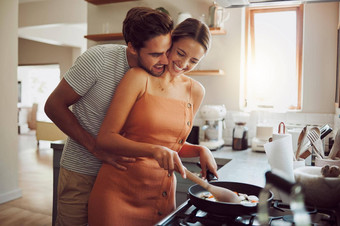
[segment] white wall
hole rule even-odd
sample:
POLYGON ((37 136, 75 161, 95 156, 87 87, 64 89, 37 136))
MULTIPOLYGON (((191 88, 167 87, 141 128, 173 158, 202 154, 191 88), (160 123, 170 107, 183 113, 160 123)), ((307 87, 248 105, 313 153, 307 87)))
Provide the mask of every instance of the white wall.
POLYGON ((0 37, 0 89, 0 139, 1 143, 0 154, 0 203, 2 203, 17 198, 21 196, 21 191, 18 185, 18 146, 17 123, 17 75, 18 53, 18 37, 17 33, 18 23, 18 0, 0 0, 0 33, 2 34, 0 37))
POLYGON ((306 4, 305 10, 304 43, 304 48, 303 85, 303 112, 310 112, 327 113, 334 112, 334 108, 336 87, 336 73, 337 51, 337 42, 338 12, 338 2, 330 3, 306 4))
POLYGON ((72 65, 75 59, 79 56, 80 52, 80 48, 75 48, 63 46, 57 46, 29 40, 19 38, 18 42, 19 46, 18 65, 27 65, 50 64, 59 64, 60 68, 60 77, 62 77, 72 65))
MULTIPOLYGON (((338 2, 331 2, 327 3, 320 3, 306 4, 305 17, 304 52, 309 55, 304 57, 303 106, 303 112, 308 113, 334 113, 335 78, 336 62, 336 27, 338 20, 338 2)), ((202 62, 199 69, 222 69, 226 72, 224 76, 195 76, 194 78, 201 82, 206 87, 206 96, 203 104, 224 104, 228 110, 239 111, 240 95, 240 76, 242 71, 241 58, 244 30, 244 8, 232 8, 230 18, 225 24, 227 34, 223 36, 213 36, 213 41, 212 48, 208 55, 202 62)), ((198 18, 203 14, 208 15, 208 9, 212 1, 206 0, 174 0, 170 1, 162 0, 157 1, 151 0, 142 0, 127 2, 110 4, 98 6, 88 4, 88 34, 95 34, 103 32, 103 24, 109 22, 110 28, 110 32, 121 32, 122 28, 122 23, 127 11, 132 7, 137 6, 146 6, 154 8, 162 6, 168 10, 175 21, 179 12, 187 12, 191 13, 193 17, 198 18)), ((88 47, 97 43, 89 41, 88 47)))
POLYGON ((56 24, 73 24, 82 23, 86 22, 87 17, 86 10, 86 5, 84 0, 59 0, 55 1, 40 1, 23 3, 19 5, 19 20, 18 26, 21 27, 34 26, 56 24))

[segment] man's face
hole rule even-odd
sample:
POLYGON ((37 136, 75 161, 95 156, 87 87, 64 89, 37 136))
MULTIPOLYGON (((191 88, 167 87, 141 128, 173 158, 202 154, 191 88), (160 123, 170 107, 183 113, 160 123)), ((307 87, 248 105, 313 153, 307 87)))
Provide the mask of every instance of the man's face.
POLYGON ((154 76, 158 76, 162 75, 165 70, 165 67, 168 63, 168 59, 166 54, 169 49, 170 49, 171 45, 171 37, 170 33, 166 35, 164 35, 158 36, 149 40, 145 42, 145 46, 138 51, 138 66, 142 67, 146 71, 154 76))

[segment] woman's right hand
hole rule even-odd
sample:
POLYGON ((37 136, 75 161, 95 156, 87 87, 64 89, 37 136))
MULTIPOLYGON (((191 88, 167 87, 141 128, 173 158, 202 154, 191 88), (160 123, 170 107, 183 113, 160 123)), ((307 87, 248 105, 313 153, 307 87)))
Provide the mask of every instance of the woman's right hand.
POLYGON ((169 174, 172 174, 174 170, 178 171, 184 179, 185 178, 186 178, 185 168, 184 167, 177 152, 170 149, 166 147, 162 146, 158 146, 157 148, 158 149, 153 152, 154 153, 153 156, 160 166, 166 170, 168 170, 169 174))

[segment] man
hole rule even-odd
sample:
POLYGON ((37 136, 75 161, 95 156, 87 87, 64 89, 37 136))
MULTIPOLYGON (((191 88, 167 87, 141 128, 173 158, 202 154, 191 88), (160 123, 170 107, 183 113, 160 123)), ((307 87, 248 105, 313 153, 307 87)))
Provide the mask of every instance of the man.
POLYGON ((48 116, 68 137, 62 154, 58 186, 58 213, 56 225, 87 225, 87 208, 88 198, 102 162, 106 161, 121 169, 126 170, 124 166, 119 164, 119 160, 130 162, 135 160, 130 158, 119 158, 100 151, 94 151, 96 137, 115 90, 121 79, 128 69, 138 66, 143 68, 150 73, 159 77, 164 71, 168 61, 166 53, 171 46, 171 37, 170 33, 173 28, 173 22, 168 15, 153 9, 142 7, 136 7, 129 10, 123 23, 123 33, 127 46, 119 45, 99 45, 91 48, 81 55, 65 75, 57 87, 52 93, 45 104, 45 111, 48 116), (72 105, 72 110, 68 109, 72 105))

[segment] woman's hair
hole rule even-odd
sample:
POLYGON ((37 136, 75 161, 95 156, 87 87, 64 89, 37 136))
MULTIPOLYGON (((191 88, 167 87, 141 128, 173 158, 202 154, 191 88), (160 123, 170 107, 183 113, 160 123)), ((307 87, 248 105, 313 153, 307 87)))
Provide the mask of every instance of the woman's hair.
POLYGON ((123 23, 123 34, 126 44, 131 41, 132 46, 137 50, 138 50, 144 47, 144 42, 149 40, 160 35, 164 35, 168 34, 172 31, 173 27, 173 22, 169 15, 158 10, 146 7, 134 7, 128 11, 125 19, 123 23))
POLYGON ((192 18, 188 18, 176 26, 173 32, 172 33, 172 42, 174 43, 178 41, 179 39, 188 37, 191 38, 199 43, 205 48, 205 53, 209 50, 211 43, 211 34, 207 25, 196 19, 192 18))

